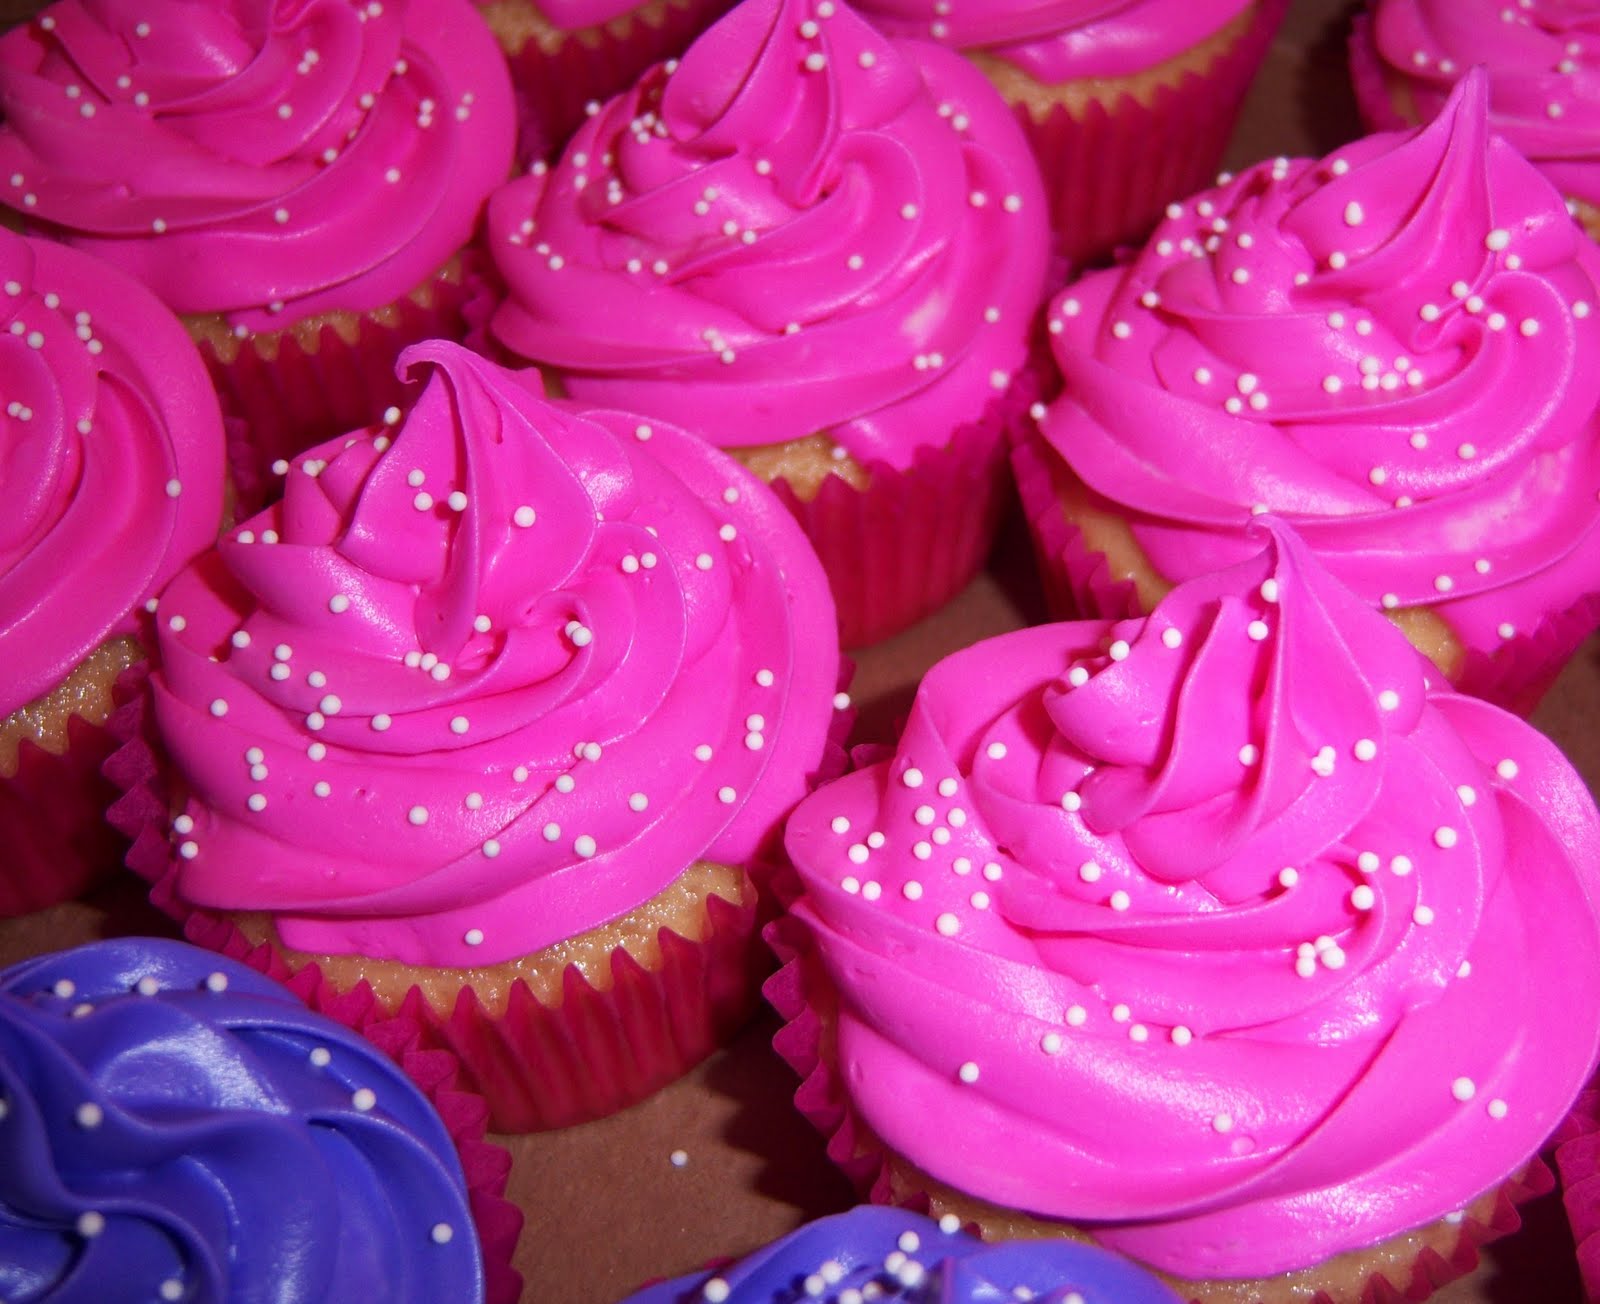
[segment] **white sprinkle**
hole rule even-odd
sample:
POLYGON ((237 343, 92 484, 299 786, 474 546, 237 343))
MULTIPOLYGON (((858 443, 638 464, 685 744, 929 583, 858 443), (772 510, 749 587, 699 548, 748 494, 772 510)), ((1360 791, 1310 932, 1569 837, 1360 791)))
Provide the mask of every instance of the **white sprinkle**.
POLYGON ((536 515, 534 508, 525 504, 517 507, 513 513, 513 523, 520 528, 529 528, 535 523, 536 515))
POLYGON ((351 1104, 359 1112, 370 1112, 376 1105, 376 1094, 371 1088, 363 1087, 358 1089, 352 1094, 351 1104))
POLYGON ((1472 1079, 1463 1076, 1455 1079, 1451 1084, 1451 1094, 1458 1101, 1464 1103, 1473 1099, 1476 1093, 1476 1086, 1472 1079))
POLYGON ((1517 777, 1519 770, 1517 763, 1509 758, 1499 760, 1495 767, 1498 777, 1509 782, 1517 777))
POLYGON ((1391 689, 1380 690, 1377 700, 1380 707, 1386 711, 1392 711, 1398 708, 1400 700, 1398 693, 1391 689))
POLYGON ((1363 737, 1354 744, 1353 753, 1357 761, 1368 762, 1374 759, 1377 754, 1377 747, 1374 741, 1363 737))
POLYGON ((1109 903, 1113 911, 1124 912, 1131 907, 1131 899, 1125 890, 1117 889, 1111 895, 1109 903))
POLYGON ((427 823, 429 816, 428 809, 420 804, 410 808, 407 817, 411 825, 420 827, 427 823))
POLYGON ((1349 900, 1352 907, 1359 911, 1367 911, 1373 908, 1377 899, 1373 888, 1365 884, 1360 884, 1352 890, 1349 900))
POLYGON ((978 1065, 972 1061, 965 1061, 958 1070, 958 1078, 964 1083, 970 1085, 978 1081, 980 1071, 978 1065))
POLYGON ((97 1211, 90 1210, 79 1215, 75 1225, 79 1235, 87 1239, 92 1239, 100 1235, 105 1229, 105 1217, 97 1211))
POLYGON ((1216 1114, 1211 1121, 1211 1125, 1216 1132, 1226 1134, 1234 1128, 1234 1121, 1230 1115, 1224 1112, 1216 1114))
POLYGON ((1412 915, 1413 921, 1419 926, 1425 927, 1431 925, 1435 920, 1435 911, 1427 905, 1420 904, 1414 908, 1412 915))
POLYGON ((942 935, 948 937, 954 936, 959 932, 960 926, 958 918, 952 913, 946 912, 940 914, 935 921, 936 930, 942 935))
POLYGON ((1442 849, 1449 849, 1457 845, 1458 835, 1455 829, 1449 826, 1441 826, 1433 833, 1433 839, 1436 845, 1442 849))
POLYGON ((80 1127, 87 1129, 94 1129, 101 1125, 104 1117, 102 1107, 96 1103, 91 1101, 79 1105, 75 1112, 75 1120, 80 1127))

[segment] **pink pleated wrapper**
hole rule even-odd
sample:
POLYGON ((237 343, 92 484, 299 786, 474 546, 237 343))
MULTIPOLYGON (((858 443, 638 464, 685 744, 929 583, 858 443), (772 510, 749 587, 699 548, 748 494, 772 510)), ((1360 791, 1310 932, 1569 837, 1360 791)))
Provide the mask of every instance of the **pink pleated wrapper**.
MULTIPOLYGON (((128 841, 106 821, 107 807, 117 798, 117 789, 101 775, 101 766, 119 743, 109 725, 97 726, 76 715, 68 720, 68 750, 58 756, 24 740, 19 748, 17 774, 0 780, 0 919, 25 914, 78 896, 120 868, 128 841)), ((125 670, 113 688, 113 701, 124 702, 140 691, 146 671, 142 664, 125 670)))
POLYGON ((399 354, 406 346, 427 339, 469 340, 482 326, 493 303, 489 264, 473 249, 462 251, 462 274, 456 282, 437 274, 430 283, 427 307, 408 295, 377 311, 361 315, 357 339, 349 341, 328 324, 319 329, 315 351, 302 349, 291 326, 278 334, 275 357, 263 357, 248 339, 242 342, 232 362, 222 362, 208 341, 200 343, 200 352, 221 399, 229 440, 229 465, 236 493, 235 518, 242 519, 281 494, 282 476, 272 470, 275 461, 288 460, 317 443, 376 421, 388 406, 400 403, 403 388, 394 368, 399 354))
POLYGON ((1600 1301, 1600 1086, 1592 1083, 1581 1095, 1555 1138, 1555 1162, 1563 1193, 1563 1200, 1575 1243, 1577 1260, 1587 1297, 1591 1301, 1600 1301))
POLYGON ((842 648, 866 647, 901 631, 941 608, 970 582, 985 563, 1010 498, 1005 451, 1010 429, 1022 421, 1039 393, 1036 376, 1024 370, 978 419, 958 427, 944 446, 918 449, 910 469, 901 472, 884 463, 867 464, 868 486, 860 491, 834 475, 827 478, 812 501, 801 500, 785 480, 774 481, 772 487, 797 520, 823 563, 838 613, 842 648))
POLYGON ((533 39, 515 53, 507 52, 518 114, 518 159, 524 164, 556 156, 582 121, 591 102, 604 101, 634 83, 649 66, 682 53, 698 34, 729 8, 733 0, 667 0, 658 22, 630 16, 626 22, 599 25, 571 34, 554 50, 545 50, 533 39))
POLYGON ((1080 118, 1058 104, 1040 119, 1022 105, 1014 106, 1015 114, 1029 140, 1045 181, 1056 251, 1076 263, 1102 258, 1120 246, 1141 240, 1156 223, 1167 204, 1213 183, 1247 92, 1288 7, 1288 0, 1262 0, 1255 22, 1210 69, 1185 75, 1177 85, 1160 87, 1149 108, 1127 94, 1119 97, 1113 109, 1093 102, 1080 118))
MULTIPOLYGON (((930 1205, 928 1193, 896 1193, 891 1190, 890 1154, 857 1125, 841 1083, 822 1058, 823 1020, 814 1007, 816 995, 829 984, 804 926, 787 916, 770 925, 765 936, 783 966, 763 987, 766 999, 786 1022, 774 1037, 774 1049, 801 1078, 795 1097, 796 1107, 827 1141, 827 1154, 866 1200, 882 1204, 897 1203, 923 1213, 930 1205)), ((1434 1291, 1475 1270, 1481 1246, 1522 1226, 1516 1205, 1554 1190, 1555 1180, 1548 1166, 1534 1157, 1523 1172, 1503 1183, 1488 1221, 1465 1218, 1458 1224, 1458 1243, 1448 1256, 1426 1248, 1414 1261, 1408 1280, 1396 1281, 1378 1271, 1368 1275, 1357 1299, 1337 1299, 1322 1291, 1306 1297, 1303 1304, 1397 1304, 1424 1300, 1434 1291)), ((1589 1225, 1600 1230, 1600 1216, 1589 1225)), ((1596 1214, 1600 1215, 1600 1195, 1596 1196, 1596 1214)), ((1599 1145, 1589 1155, 1600 1157, 1599 1145)))
MULTIPOLYGON (((1047 604, 1057 619, 1094 618, 1123 619, 1145 614, 1132 583, 1110 577, 1105 555, 1088 547, 1078 529, 1064 518, 1052 488, 1050 467, 1057 454, 1032 428, 1013 427, 1012 464, 1020 500, 1032 536, 1047 604)), ((1588 594, 1564 611, 1548 615, 1534 628, 1501 642, 1492 653, 1468 648, 1454 687, 1527 718, 1588 635, 1600 624, 1600 594, 1588 594)))
POLYGON ((1398 113, 1384 84, 1382 68, 1370 31, 1370 16, 1364 13, 1353 18, 1349 46, 1349 57, 1352 85, 1362 122, 1372 132, 1402 130, 1418 124, 1408 121, 1398 113))

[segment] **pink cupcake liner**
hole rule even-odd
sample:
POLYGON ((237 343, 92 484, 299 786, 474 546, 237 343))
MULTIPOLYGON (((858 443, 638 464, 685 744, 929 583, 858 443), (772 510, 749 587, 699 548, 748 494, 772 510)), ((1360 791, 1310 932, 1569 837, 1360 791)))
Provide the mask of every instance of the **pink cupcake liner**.
POLYGON ((1024 370, 978 419, 958 427, 944 447, 918 449, 910 469, 900 472, 884 463, 867 464, 868 486, 860 491, 836 476, 827 476, 814 499, 802 500, 784 479, 773 481, 772 488, 798 521, 820 558, 834 596, 843 648, 857 648, 881 641, 938 610, 968 584, 985 563, 1007 505, 1009 489, 1005 466, 1006 430, 1026 412, 1038 391, 1036 378, 1024 370))
MULTIPOLYGON (((19 748, 17 773, 0 781, 0 919, 25 914, 76 897, 120 867, 127 842, 106 820, 107 809, 117 797, 117 788, 101 775, 101 765, 119 744, 109 725, 97 726, 75 715, 68 719, 68 750, 59 757, 24 739, 19 748)), ((141 689, 147 670, 143 664, 125 670, 112 688, 114 701, 131 700, 141 689)))
POLYGON ((1041 119, 1020 104, 1013 107, 1043 173, 1056 249, 1075 263, 1098 258, 1149 233, 1170 201, 1183 198, 1213 182, 1249 86, 1288 7, 1288 0, 1262 0, 1255 24, 1204 73, 1186 74, 1177 85, 1159 87, 1150 108, 1129 96, 1121 96, 1112 110, 1093 102, 1079 118, 1058 104, 1041 119))
POLYGON ((1057 619, 1105 618, 1124 619, 1144 614, 1133 582, 1111 577, 1105 555, 1088 547, 1079 529, 1066 519, 1058 501, 1050 469, 1060 458, 1031 423, 1013 428, 1011 459, 1019 497, 1033 543, 1048 610, 1057 619))
POLYGON ((556 155, 585 118, 588 104, 605 100, 633 84, 653 64, 684 52, 695 37, 731 6, 732 0, 668 0, 658 23, 635 17, 622 31, 604 24, 569 35, 555 50, 543 50, 536 40, 529 40, 519 52, 508 55, 518 115, 518 158, 524 165, 556 155))
POLYGON ((1353 19, 1349 43, 1349 60, 1352 86, 1361 120, 1370 132, 1401 130, 1417 124, 1407 122, 1394 107, 1393 100, 1385 84, 1382 66, 1372 34, 1370 14, 1362 13, 1353 19))
POLYGON ((1587 1297, 1590 1301, 1600 1301, 1600 1088, 1592 1083, 1581 1095, 1555 1137, 1555 1162, 1562 1189, 1564 1205, 1575 1242, 1576 1257, 1587 1297))
MULTIPOLYGON (((785 1022, 774 1037, 773 1047, 801 1078, 795 1097, 796 1107, 826 1140, 826 1153, 865 1200, 927 1212, 931 1204, 928 1192, 898 1192, 893 1189, 890 1154, 857 1124, 843 1087, 822 1057, 823 1021, 816 1011, 817 998, 831 999, 826 978, 805 925, 786 917, 767 928, 767 938, 783 965, 764 987, 765 997, 785 1022)), ((1413 1262, 1408 1279, 1399 1281, 1375 1271, 1364 1282, 1359 1304, 1402 1304, 1425 1299, 1433 1292, 1477 1268, 1482 1245, 1518 1230, 1522 1222, 1516 1206, 1554 1190, 1555 1179, 1548 1166, 1535 1156, 1522 1172, 1503 1182, 1487 1219, 1462 1218, 1457 1227, 1458 1240, 1448 1255, 1425 1247, 1413 1262)), ((1567 1127, 1589 1129, 1568 1145, 1584 1145, 1581 1170, 1593 1175, 1596 1189, 1589 1192, 1589 1233, 1600 1233, 1600 1119, 1600 1092, 1591 1091, 1579 1105, 1589 1102, 1589 1113, 1567 1127)), ((1319 1291, 1307 1297, 1306 1304, 1337 1304, 1331 1295, 1319 1291)), ((1600 1281, 1600 1235, 1595 1236, 1594 1260, 1600 1281)), ((1579 1151, 1572 1151, 1573 1166, 1579 1167, 1579 1151)), ((980 1229, 969 1224, 964 1230, 980 1235, 980 1229)))
POLYGON ((407 345, 431 338, 461 339, 472 331, 492 301, 485 260, 470 248, 462 253, 462 275, 458 282, 436 276, 431 283, 432 304, 425 307, 407 295, 385 309, 383 321, 371 314, 361 316, 358 337, 351 343, 330 325, 320 329, 314 351, 303 349, 290 326, 279 334, 275 357, 264 358, 248 340, 242 342, 232 362, 223 362, 209 342, 200 342, 200 351, 221 399, 230 446, 229 462, 234 481, 237 517, 244 518, 281 493, 281 476, 272 470, 275 461, 288 460, 318 442, 377 421, 388 406, 400 402, 405 388, 395 373, 396 358, 407 345))

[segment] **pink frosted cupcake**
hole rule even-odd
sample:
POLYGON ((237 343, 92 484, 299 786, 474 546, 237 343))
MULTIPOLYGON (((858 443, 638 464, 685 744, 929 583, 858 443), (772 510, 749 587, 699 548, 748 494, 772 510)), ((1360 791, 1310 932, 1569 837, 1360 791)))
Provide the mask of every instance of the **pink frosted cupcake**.
POLYGON ((201 347, 229 414, 247 421, 250 454, 239 459, 240 488, 249 498, 265 488, 273 461, 374 417, 398 393, 393 361, 405 343, 464 333, 466 304, 482 288, 469 250, 484 198, 510 169, 514 131, 508 75, 492 37, 467 0, 323 0, 287 6, 264 0, 103 0, 56 4, 0 39, 0 177, 5 201, 34 230, 100 255, 145 282, 182 317, 201 347))
POLYGON ((191 918, 189 936, 276 970, 311 973, 297 988, 336 1015, 357 990, 422 1025, 424 1041, 456 1050, 503 1131, 557 1126, 619 1109, 685 1071, 751 1011, 761 970, 756 888, 779 821, 806 790, 829 742, 839 663, 825 581, 795 524, 759 483, 705 444, 660 422, 545 403, 534 372, 519 377, 442 341, 409 350, 402 363, 425 386, 408 415, 316 448, 290 476, 284 501, 236 530, 163 594, 160 664, 150 680, 166 790, 131 863, 162 881, 157 897, 191 918))
POLYGON ((1014 452, 1019 485, 1048 579, 1087 611, 1115 615, 1151 608, 1170 584, 1250 555, 1252 515, 1269 509, 1290 519, 1329 569, 1367 601, 1389 612, 1458 687, 1526 711, 1595 623, 1600 580, 1600 417, 1600 252, 1569 219, 1559 194, 1486 123, 1484 81, 1470 78, 1428 128, 1359 140, 1321 161, 1275 160, 1176 206, 1137 258, 1068 287, 1052 304, 1048 329, 1065 390, 1014 452))
POLYGON ((1592 6, 1559 0, 1524 0, 1514 5, 1498 0, 1376 0, 1355 21, 1351 44, 1352 76, 1362 116, 1372 130, 1394 130, 1430 120, 1439 112, 1457 81, 1475 66, 1483 66, 1490 82, 1490 125, 1539 167, 1563 195, 1591 236, 1600 237, 1600 96, 1595 79, 1600 73, 1600 42, 1592 6))
POLYGON ((924 680, 894 757, 819 789, 790 818, 786 842, 802 881, 800 956, 768 989, 791 1022, 779 1045, 809 1077, 798 1099, 881 1201, 920 1199, 995 1236, 1082 1235, 1168 1274, 1186 1300, 1415 1300, 1474 1260, 1476 1243, 1515 1220, 1503 1199, 1549 1183, 1534 1157, 1592 1074, 1600 1044, 1600 818, 1581 778, 1549 742, 1514 716, 1445 688, 1393 627, 1330 578, 1290 530, 1274 523, 1266 553, 1177 587, 1148 618, 1035 627, 973 646, 936 666, 924 680))
POLYGON ((138 624, 161 586, 216 539, 223 505, 223 434, 217 404, 200 359, 176 319, 149 292, 103 263, 73 250, 0 230, 0 395, 0 474, 9 504, 0 531, 0 855, 0 916, 22 913, 69 897, 120 862, 122 848, 103 818, 114 793, 98 771, 114 744, 107 727, 120 677, 143 662, 148 633, 138 624))
POLYGON ((999 96, 966 61, 929 43, 889 40, 835 0, 747 0, 700 38, 677 67, 659 66, 584 124, 557 164, 511 183, 491 199, 488 239, 509 291, 491 322, 496 339, 580 399, 662 416, 720 445, 779 490, 817 547, 834 588, 846 647, 877 641, 944 604, 982 565, 1003 498, 1002 428, 1018 398, 1012 377, 1025 360, 1027 335, 1043 288, 1047 230, 1037 168, 999 96))
POLYGON ((517 98, 519 151, 524 159, 543 159, 558 151, 582 121, 587 107, 611 97, 635 81, 652 63, 680 54, 698 33, 731 5, 728 0, 535 0, 476 0, 508 58, 517 98))
POLYGON ((1247 91, 1288 5, 1288 0, 1001 0, 951 4, 946 0, 860 0, 859 8, 892 35, 938 40, 964 52, 987 75, 1014 109, 1044 174, 1056 249, 1074 262, 1100 257, 1150 231, 1166 203, 1208 184, 1215 176, 1247 91))

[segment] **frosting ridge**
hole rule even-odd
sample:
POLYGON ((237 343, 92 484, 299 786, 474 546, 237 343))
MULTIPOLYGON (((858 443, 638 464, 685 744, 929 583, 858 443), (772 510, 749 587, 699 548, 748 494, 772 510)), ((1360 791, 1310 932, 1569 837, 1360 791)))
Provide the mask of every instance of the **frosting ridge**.
POLYGON ((380 1281, 393 1300, 483 1299, 483 1273, 459 1162, 445 1127, 415 1087, 371 1043, 304 1009, 287 990, 233 961, 173 941, 126 938, 25 961, 0 975, 0 1285, 11 1299, 66 1299, 90 1292, 211 1303, 273 1297, 310 1301, 346 1299, 380 1281))
POLYGON ((926 1304, 987 1304, 1004 1299, 1035 1300, 1045 1304, 1173 1304, 1175 1297, 1161 1283, 1124 1261, 1076 1242, 1040 1240, 988 1245, 960 1231, 953 1218, 939 1222, 902 1210, 863 1205, 845 1213, 817 1219, 724 1269, 661 1283, 630 1296, 623 1304, 691 1304, 716 1296, 732 1304, 789 1304, 803 1298, 831 1304, 864 1299, 922 1301, 926 1304), (711 1281, 721 1281, 727 1292, 710 1287, 711 1281))
POLYGON ((176 319, 144 289, 97 260, 47 242, 0 231, 0 362, 6 405, 0 413, 0 475, 12 505, 0 524, 0 657, 6 666, 0 704, 2 717, 56 687, 81 660, 107 638, 134 633, 137 609, 215 537, 222 511, 223 437, 217 402, 198 355, 176 319))
POLYGON ((1084 1225, 1099 1242, 1182 1278, 1251 1277, 1300 1268, 1438 1219, 1515 1173, 1560 1120, 1595 1060, 1596 1032, 1576 1016, 1600 989, 1594 950, 1600 819, 1579 778, 1550 744, 1510 715, 1439 688, 1402 636, 1328 577, 1293 533, 1273 523, 1267 553, 1176 588, 1147 619, 1029 628, 953 655, 926 676, 894 759, 819 790, 790 819, 787 844, 806 888, 799 908, 839 995, 837 1063, 854 1109, 891 1149, 952 1186, 1004 1206, 1084 1225))
POLYGON ((283 502, 236 530, 162 595, 162 665, 153 679, 158 727, 189 798, 177 823, 179 895, 198 906, 273 911, 285 944, 316 953, 362 953, 433 965, 495 964, 603 924, 655 895, 698 858, 740 865, 760 855, 821 757, 837 678, 837 648, 814 636, 834 619, 817 561, 778 502, 719 454, 668 425, 543 402, 536 373, 514 375, 456 346, 436 341, 403 353, 400 370, 426 382, 409 413, 309 452, 291 472, 283 502))
POLYGON ((1167 580, 1238 562, 1255 549, 1245 526, 1263 506, 1290 519, 1334 574, 1376 606, 1433 608, 1468 648, 1488 653, 1600 588, 1600 539, 1591 505, 1600 480, 1594 417, 1600 374, 1591 363, 1600 347, 1600 254, 1572 223, 1559 196, 1486 122, 1482 79, 1468 77, 1436 121, 1412 133, 1372 136, 1319 161, 1274 159, 1172 208, 1135 260, 1072 285, 1051 306, 1052 349, 1068 386, 1041 422, 1041 433, 1087 486, 1127 512, 1137 542, 1167 580))
POLYGON ((779 443, 826 431, 859 460, 909 467, 915 449, 979 414, 1024 358, 1024 335, 1043 286, 1046 233, 1041 184, 1021 132, 983 77, 951 53, 878 35, 848 7, 803 0, 758 0, 739 6, 702 35, 678 64, 660 65, 586 121, 557 164, 514 181, 491 197, 488 222, 491 249, 509 288, 491 329, 513 351, 558 369, 573 396, 664 415, 726 447, 779 443))
POLYGON ((1207 0, 1198 4, 1172 0, 964 0, 862 0, 858 7, 889 34, 930 39, 964 50, 980 49, 1012 64, 1046 86, 1082 78, 1130 76, 1175 57, 1203 42, 1248 9, 1250 0, 1207 0))
POLYGON ((1532 0, 1512 6, 1444 0, 1384 0, 1371 10, 1370 39, 1386 77, 1403 87, 1420 119, 1436 116, 1465 70, 1482 65, 1487 71, 1490 87, 1490 119, 1494 128, 1540 168, 1563 193, 1600 207, 1600 161, 1593 143, 1600 128, 1600 22, 1587 6, 1560 0, 1532 0))
POLYGON ((473 234, 482 201, 511 167, 513 122, 508 73, 492 36, 468 0, 391 0, 375 7, 355 0, 317 0, 288 6, 264 0, 156 0, 134 7, 116 0, 62 0, 0 40, 0 174, 10 178, 6 202, 52 236, 107 258, 148 285, 179 314, 222 312, 238 327, 266 331, 330 309, 368 310, 401 297, 434 273, 473 234))

